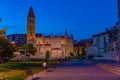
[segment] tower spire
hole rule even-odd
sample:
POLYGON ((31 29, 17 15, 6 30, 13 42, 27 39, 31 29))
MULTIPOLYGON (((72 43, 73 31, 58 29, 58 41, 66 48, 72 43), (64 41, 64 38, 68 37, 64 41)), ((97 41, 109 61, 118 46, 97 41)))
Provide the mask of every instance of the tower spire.
POLYGON ((36 36, 35 35, 35 17, 32 6, 31 6, 29 10, 29 12, 27 18, 27 43, 34 43, 34 40, 36 36))
POLYGON ((32 6, 31 5, 28 15, 28 17, 31 17, 35 18, 35 17, 32 6))

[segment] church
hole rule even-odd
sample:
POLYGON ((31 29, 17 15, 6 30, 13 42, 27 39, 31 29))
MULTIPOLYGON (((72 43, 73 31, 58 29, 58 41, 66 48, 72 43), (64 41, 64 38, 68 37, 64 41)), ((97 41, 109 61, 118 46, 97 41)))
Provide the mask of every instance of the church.
POLYGON ((33 56, 31 56, 31 58, 40 59, 44 59, 46 55, 46 52, 49 51, 50 55, 50 59, 56 59, 68 57, 70 56, 70 52, 73 52, 73 38, 72 34, 71 36, 68 36, 68 32, 66 30, 64 34, 65 35, 58 35, 60 36, 52 35, 46 36, 42 34, 38 35, 36 34, 35 29, 36 20, 33 9, 31 6, 30 9, 28 13, 27 20, 27 43, 30 43, 34 45, 35 48, 36 46, 37 51, 35 55, 33 56))

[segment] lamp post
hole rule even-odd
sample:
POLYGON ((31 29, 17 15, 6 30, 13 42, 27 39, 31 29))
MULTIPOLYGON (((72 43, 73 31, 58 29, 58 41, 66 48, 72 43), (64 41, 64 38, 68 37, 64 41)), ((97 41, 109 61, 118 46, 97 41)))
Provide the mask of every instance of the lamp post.
POLYGON ((26 63, 27 65, 29 53, 27 51, 29 50, 25 49, 22 49, 23 53, 24 51, 25 58, 24 56, 26 63))
POLYGON ((29 59, 29 52, 26 52, 26 56, 28 62, 29 59))
POLYGON ((14 46, 15 46, 15 42, 13 41, 10 43, 14 46))
POLYGON ((26 53, 25 54, 26 61, 28 61, 28 54, 26 49, 22 50, 26 53))
POLYGON ((15 44, 15 42, 13 41, 10 43, 15 44))

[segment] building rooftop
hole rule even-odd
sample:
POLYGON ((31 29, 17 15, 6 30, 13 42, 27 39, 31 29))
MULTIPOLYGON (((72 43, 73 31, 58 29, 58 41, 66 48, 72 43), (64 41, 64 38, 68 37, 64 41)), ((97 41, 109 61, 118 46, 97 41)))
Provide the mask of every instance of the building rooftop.
POLYGON ((91 39, 84 39, 80 41, 73 45, 78 46, 87 46, 85 45, 89 43, 90 44, 92 44, 92 43, 91 39))

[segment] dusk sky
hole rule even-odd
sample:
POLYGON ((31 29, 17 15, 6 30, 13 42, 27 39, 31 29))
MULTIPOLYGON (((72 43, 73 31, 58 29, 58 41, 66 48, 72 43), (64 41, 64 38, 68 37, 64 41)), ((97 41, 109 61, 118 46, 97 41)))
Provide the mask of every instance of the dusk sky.
POLYGON ((97 34, 101 32, 105 31, 106 28, 110 28, 109 29, 116 24, 118 18, 117 17, 117 0, 0 0, 0 17, 2 18, 2 22, 0 24, 0 29, 2 29, 4 27, 8 28, 7 29, 7 36, 8 34, 21 33, 26 33, 27 31, 27 17, 30 6, 32 6, 36 17, 36 33, 41 33, 45 35, 51 34, 63 34, 66 29, 69 33, 74 35, 74 39, 79 40, 83 39, 92 38, 92 35, 97 34))

